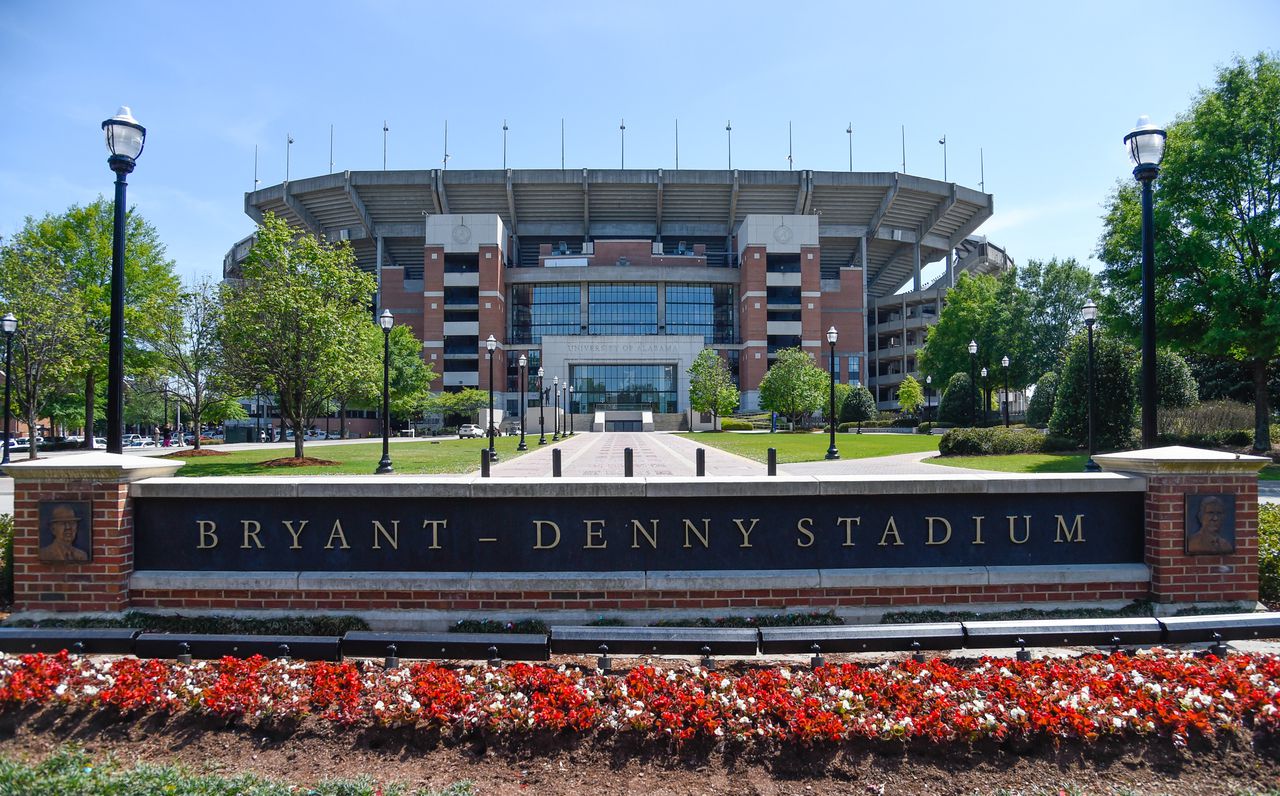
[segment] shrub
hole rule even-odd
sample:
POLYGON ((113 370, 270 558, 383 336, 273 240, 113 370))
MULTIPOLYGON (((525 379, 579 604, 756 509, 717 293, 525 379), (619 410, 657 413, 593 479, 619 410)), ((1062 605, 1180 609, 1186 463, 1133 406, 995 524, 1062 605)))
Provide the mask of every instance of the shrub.
POLYGON ((977 455, 1031 453, 1042 452, 1045 448, 1046 435, 1034 429, 1008 429, 1001 427, 990 428, 962 428, 949 430, 940 440, 939 451, 941 455, 977 455))
POLYGON ((13 576, 14 528, 12 515, 5 514, 0 516, 0 599, 7 603, 11 603, 13 596, 13 576))
MULTIPOLYGON (((1198 401, 1198 385, 1186 360, 1177 353, 1167 349, 1158 349, 1156 359, 1157 399, 1159 408, 1168 409, 1194 406, 1198 401)), ((1140 395, 1141 373, 1141 361, 1134 363, 1133 374, 1135 389, 1140 395)))
POLYGON ((869 421, 876 416, 876 402, 869 390, 864 385, 858 384, 853 386, 849 394, 842 403, 840 407, 839 420, 846 423, 856 423, 869 421))
POLYGON ((1048 425, 1053 412, 1058 383, 1058 375, 1051 372, 1043 374, 1036 384, 1036 388, 1028 405, 1026 417, 1027 424, 1042 428, 1048 425))
POLYGON ((694 627, 717 628, 727 627, 734 628, 765 627, 816 626, 843 625, 843 620, 832 611, 821 612, 768 614, 746 617, 733 616, 723 617, 700 617, 685 619, 676 619, 660 620, 652 624, 653 627, 694 627))
POLYGON ((1210 446, 1223 445, 1241 447, 1251 444, 1253 440, 1254 410, 1251 405, 1228 400, 1213 400, 1190 406, 1163 410, 1157 414, 1158 430, 1162 443, 1198 446, 1210 446))
POLYGON ((498 620, 487 619, 479 620, 460 620, 448 628, 448 632, 463 633, 494 633, 537 634, 546 635, 549 631, 547 624, 541 620, 528 618, 519 620, 505 622, 498 620))
POLYGON ((131 611, 118 618, 84 617, 68 619, 20 620, 9 622, 11 627, 132 628, 150 632, 192 633, 247 635, 283 635, 340 636, 349 631, 369 629, 367 623, 358 617, 342 615, 320 616, 289 616, 273 618, 246 618, 216 615, 192 616, 155 614, 131 611))
POLYGON ((1258 509, 1259 528, 1258 533, 1258 559, 1259 599, 1270 607, 1280 603, 1280 504, 1259 504, 1258 509))
POLYGON ((904 413, 893 418, 890 422, 890 427, 901 428, 916 428, 920 423, 919 417, 913 415, 904 413))
MULTIPOLYGON (((1137 395, 1131 373, 1131 364, 1137 356, 1134 349, 1114 335, 1094 331, 1095 441, 1100 450, 1123 449, 1129 445, 1134 425, 1137 395)), ((1082 445, 1088 438, 1088 344, 1086 334, 1080 333, 1066 347, 1066 361, 1061 371, 1049 428, 1053 435, 1071 439, 1082 445)))
POLYGON ((719 422, 721 431, 749 431, 755 428, 752 422, 746 420, 742 420, 731 418, 722 418, 719 422))
POLYGON ((958 426, 972 426, 982 399, 977 396, 967 373, 955 373, 948 382, 939 405, 938 415, 941 420, 958 426))

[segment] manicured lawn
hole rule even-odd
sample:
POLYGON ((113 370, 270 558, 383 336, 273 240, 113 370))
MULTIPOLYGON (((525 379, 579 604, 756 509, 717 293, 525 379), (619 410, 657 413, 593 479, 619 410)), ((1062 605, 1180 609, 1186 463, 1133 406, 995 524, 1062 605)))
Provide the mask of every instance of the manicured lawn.
MULTIPOLYGON (((761 462, 767 461, 767 451, 770 447, 777 449, 777 461, 782 464, 823 460, 829 445, 829 433, 774 433, 704 432, 685 436, 693 441, 761 462)), ((937 450, 939 436, 911 434, 866 434, 840 433, 836 435, 837 448, 842 459, 866 458, 925 451, 937 450)))
POLYGON ((992 471, 1024 473, 1057 473, 1084 472, 1084 466, 1088 458, 1086 454, 1017 454, 1009 455, 938 457, 926 460, 928 463, 963 468, 992 471))
POLYGON ((1280 465, 1266 465, 1259 473, 1259 479, 1271 481, 1280 480, 1280 465))
MULTIPOLYGON (((304 451, 305 456, 338 462, 333 466, 286 467, 267 467, 262 462, 293 455, 293 447, 283 448, 233 451, 225 455, 182 459, 187 464, 176 473, 186 477, 209 476, 288 475, 373 475, 381 457, 381 440, 366 443, 332 445, 308 444, 304 451)), ((485 439, 414 440, 392 441, 389 454, 396 474, 462 474, 478 470, 480 465, 480 451, 488 446, 485 439)), ((519 437, 500 437, 494 443, 500 462, 523 454, 516 451, 519 437)), ((531 451, 536 448, 537 438, 525 439, 531 451)))

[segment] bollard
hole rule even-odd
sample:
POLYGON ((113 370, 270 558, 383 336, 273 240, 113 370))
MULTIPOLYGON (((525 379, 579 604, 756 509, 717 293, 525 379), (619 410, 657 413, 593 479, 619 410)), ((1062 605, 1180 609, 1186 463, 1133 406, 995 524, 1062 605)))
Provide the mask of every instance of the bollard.
POLYGON ((486 478, 490 477, 490 471, 491 461, 487 449, 482 449, 480 462, 481 466, 481 477, 486 478))
POLYGON ((561 468, 561 453, 560 449, 556 448, 552 450, 552 477, 561 477, 562 473, 561 468))
POLYGON ((696 475, 703 478, 706 474, 705 449, 699 447, 696 452, 696 475))
POLYGON ((777 476, 777 452, 775 448, 768 448, 767 471, 768 476, 777 476))
POLYGON ((633 477, 633 449, 629 447, 624 449, 624 477, 633 477))

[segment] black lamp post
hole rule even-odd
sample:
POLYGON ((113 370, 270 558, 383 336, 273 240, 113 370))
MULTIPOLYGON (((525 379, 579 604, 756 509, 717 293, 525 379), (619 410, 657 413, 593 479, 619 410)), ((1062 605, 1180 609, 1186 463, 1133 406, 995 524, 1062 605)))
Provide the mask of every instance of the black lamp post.
POLYGON ((1004 424, 1007 429, 1010 426, 1009 411, 1009 369, 1010 361, 1008 357, 1003 356, 1001 362, 1004 372, 1004 395, 1003 404, 1004 424))
POLYGON ((976 412, 978 404, 978 400, 976 376, 976 353, 978 347, 975 340, 971 340, 968 346, 968 351, 970 355, 971 399, 972 410, 974 415, 972 424, 977 425, 977 419, 976 412))
POLYGON ((1087 381, 1088 399, 1088 446, 1089 456, 1084 469, 1089 472, 1098 472, 1102 468, 1092 459, 1096 452, 1094 427, 1095 407, 1094 368, 1094 336, 1093 331, 1099 308, 1090 300, 1082 309, 1088 335, 1087 381))
POLYGON ((559 380, 557 375, 553 380, 552 399, 553 397, 553 436, 552 441, 558 441, 560 437, 559 406, 559 380))
POLYGON ((824 458, 829 461, 839 459, 839 452, 836 446, 835 436, 836 432, 835 389, 835 347, 838 336, 838 330, 832 325, 825 334, 830 348, 829 363, 830 385, 829 418, 830 438, 829 447, 824 458))
MULTIPOLYGON (((0 456, 0 463, 10 463, 11 420, 10 416, 11 384, 12 375, 11 366, 11 352, 12 340, 17 328, 17 318, 11 313, 7 313, 0 321, 0 327, 5 337, 5 366, 4 417, 3 426, 4 430, 3 445, 3 452, 0 456)), ((92 437, 91 430, 89 436, 92 437)))
POLYGON ((925 390, 926 396, 926 416, 928 419, 932 419, 931 402, 932 388, 931 390, 932 379, 932 375, 926 375, 926 382, 925 390))
POLYGON ((394 322, 390 310, 384 309, 378 318, 378 323, 384 333, 384 375, 382 395, 382 457, 374 474, 389 474, 394 472, 389 454, 390 421, 389 406, 389 335, 394 322))
POLYGON ((573 386, 569 385, 567 389, 568 395, 568 403, 567 405, 569 409, 568 415, 569 427, 569 436, 574 436, 573 415, 573 411, 572 406, 574 390, 573 386))
POLYGON ((544 368, 540 366, 537 373, 540 398, 539 414, 540 420, 540 434, 539 445, 547 445, 547 440, 545 434, 545 419, 544 415, 546 392, 543 387, 544 368))
POLYGON ((122 453, 123 432, 124 324, 124 254, 125 250, 126 176, 134 170, 136 160, 144 149, 146 130, 132 116, 128 106, 122 106, 116 115, 102 123, 106 145, 110 153, 109 166, 116 175, 115 185, 109 335, 107 418, 107 452, 118 454, 122 453))
POLYGON ((984 366, 980 371, 983 382, 983 414, 982 418, 984 428, 989 424, 990 383, 988 377, 988 369, 984 366))
POLYGON ((569 386, 566 378, 566 383, 561 388, 561 402, 564 412, 564 419, 562 422, 562 438, 568 438, 568 422, 570 415, 570 409, 568 399, 569 386))
POLYGON ((527 390, 527 355, 521 354, 518 360, 520 384, 520 439, 517 448, 518 451, 527 451, 527 447, 525 439, 525 414, 527 390))
POLYGON ((493 368, 497 341, 491 333, 486 340, 486 347, 489 359, 489 392, 487 430, 489 458, 490 462, 497 462, 497 456, 494 445, 494 440, 496 433, 496 428, 494 422, 494 389, 493 368))
POLYGON ((1146 115, 1139 117, 1135 128, 1123 138, 1135 167, 1133 171, 1134 176, 1142 185, 1142 441, 1144 448, 1153 448, 1157 443, 1156 396, 1156 366, 1154 234, 1152 184, 1158 175, 1165 144, 1166 132, 1152 124, 1146 115))

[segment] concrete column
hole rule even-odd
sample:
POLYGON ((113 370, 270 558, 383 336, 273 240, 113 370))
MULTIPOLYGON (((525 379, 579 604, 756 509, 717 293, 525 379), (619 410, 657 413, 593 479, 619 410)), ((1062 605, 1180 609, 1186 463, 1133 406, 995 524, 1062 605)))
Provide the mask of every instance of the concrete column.
POLYGON ((1151 571, 1151 600, 1157 603, 1184 603, 1233 601, 1256 602, 1258 598, 1258 519, 1257 472, 1271 460, 1265 457, 1247 456, 1177 446, 1100 455, 1093 458, 1105 470, 1145 475, 1147 482, 1145 505, 1145 560, 1151 571), (1205 511, 1204 500, 1212 495, 1221 511, 1220 532, 1214 532, 1212 510, 1205 511))
POLYGON ((14 480, 14 607, 16 612, 117 612, 128 608, 129 581, 133 573, 133 513, 129 484, 143 478, 172 476, 183 462, 137 456, 94 452, 78 455, 13 463, 3 468, 14 480), (77 534, 67 547, 56 545, 50 523, 56 513, 64 518, 75 517, 77 534), (50 560, 55 553, 60 560, 50 560))
POLYGON ((918 241, 912 246, 913 258, 913 291, 918 293, 921 289, 921 248, 918 241))

